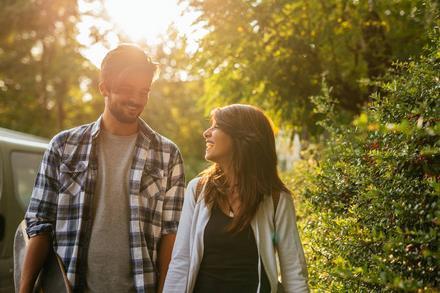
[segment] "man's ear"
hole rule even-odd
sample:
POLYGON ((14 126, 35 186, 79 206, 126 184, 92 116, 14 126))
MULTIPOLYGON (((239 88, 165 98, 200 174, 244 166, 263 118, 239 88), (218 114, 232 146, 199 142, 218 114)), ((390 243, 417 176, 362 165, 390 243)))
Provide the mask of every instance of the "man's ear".
POLYGON ((107 96, 109 95, 109 91, 108 91, 107 87, 104 82, 100 82, 99 84, 99 88, 100 92, 103 96, 107 96))

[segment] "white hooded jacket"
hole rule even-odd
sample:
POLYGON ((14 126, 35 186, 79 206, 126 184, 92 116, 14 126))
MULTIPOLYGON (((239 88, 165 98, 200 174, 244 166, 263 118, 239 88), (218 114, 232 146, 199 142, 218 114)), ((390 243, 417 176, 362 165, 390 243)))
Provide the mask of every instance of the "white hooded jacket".
MULTIPOLYGON (((289 193, 281 192, 278 204, 274 218, 274 209, 272 197, 267 196, 259 208, 251 224, 254 233, 259 255, 270 283, 272 293, 277 293, 278 276, 275 252, 279 255, 282 282, 285 292, 292 293, 309 292, 306 263, 297 228, 293 199, 289 193), (276 228, 278 243, 275 249, 272 239, 274 232, 274 219, 276 228)), ((163 293, 189 293, 193 291, 204 250, 204 231, 210 217, 210 209, 206 206, 203 196, 203 189, 196 202, 195 195, 197 183, 200 178, 195 178, 188 185, 185 196, 180 222, 166 279, 163 293)), ((261 281, 261 261, 258 263, 259 278, 261 281)), ((259 283, 258 292, 260 287, 259 283)))

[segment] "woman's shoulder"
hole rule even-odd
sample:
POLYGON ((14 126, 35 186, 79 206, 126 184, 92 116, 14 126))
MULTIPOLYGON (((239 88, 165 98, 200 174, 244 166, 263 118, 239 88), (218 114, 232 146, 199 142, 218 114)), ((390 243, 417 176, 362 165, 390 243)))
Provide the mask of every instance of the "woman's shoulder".
POLYGON ((282 190, 273 197, 274 203, 275 204, 279 207, 293 204, 293 200, 292 193, 288 190, 282 190))
POLYGON ((282 197, 286 198, 290 198, 292 197, 292 193, 288 190, 281 190, 279 194, 280 198, 282 197))
POLYGON ((198 183, 202 177, 196 177, 192 179, 188 182, 187 187, 187 189, 194 189, 194 191, 198 183))
POLYGON ((187 189, 192 196, 193 196, 196 201, 202 192, 204 184, 204 178, 202 177, 196 177, 189 182, 187 186, 187 189))
POLYGON ((200 187, 204 186, 207 181, 207 178, 204 176, 199 176, 194 178, 189 182, 187 187, 190 188, 190 187, 193 188, 200 187))
POLYGON ((283 200, 291 198, 292 196, 291 192, 288 190, 282 190, 278 192, 274 192, 272 195, 272 199, 276 202, 280 201, 278 200, 283 200))

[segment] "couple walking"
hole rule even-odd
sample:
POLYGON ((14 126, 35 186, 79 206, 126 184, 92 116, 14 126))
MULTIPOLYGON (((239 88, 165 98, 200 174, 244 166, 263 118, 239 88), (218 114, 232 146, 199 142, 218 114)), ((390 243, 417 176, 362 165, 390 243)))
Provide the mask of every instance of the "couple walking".
POLYGON ((203 134, 206 144, 205 158, 214 164, 185 186, 183 163, 179 150, 174 143, 155 132, 139 117, 148 101, 151 86, 157 75, 157 66, 137 45, 123 44, 108 53, 102 62, 99 89, 105 99, 105 108, 100 118, 95 122, 58 133, 51 141, 43 159, 26 215, 27 233, 30 238, 21 276, 20 292, 31 292, 37 275, 52 246, 63 261, 69 282, 75 292, 277 292, 279 272, 285 292, 308 292, 306 265, 296 225, 294 206, 290 193, 277 174, 274 135, 270 122, 260 109, 247 105, 232 105, 212 110, 211 125, 203 134), (279 255, 281 269, 278 273, 275 253, 279 255))

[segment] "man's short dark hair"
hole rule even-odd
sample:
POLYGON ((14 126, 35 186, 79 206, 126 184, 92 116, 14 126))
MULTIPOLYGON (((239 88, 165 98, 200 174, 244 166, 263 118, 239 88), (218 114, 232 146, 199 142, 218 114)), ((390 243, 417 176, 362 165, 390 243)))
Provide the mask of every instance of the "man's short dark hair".
POLYGON ((158 64, 153 62, 149 56, 145 52, 145 51, 135 44, 120 44, 119 46, 107 53, 102 62, 101 65, 100 81, 104 83, 107 86, 111 87, 113 83, 119 76, 123 72, 130 69, 139 69, 144 70, 150 74, 153 82, 157 77, 159 72, 158 68, 158 64))

